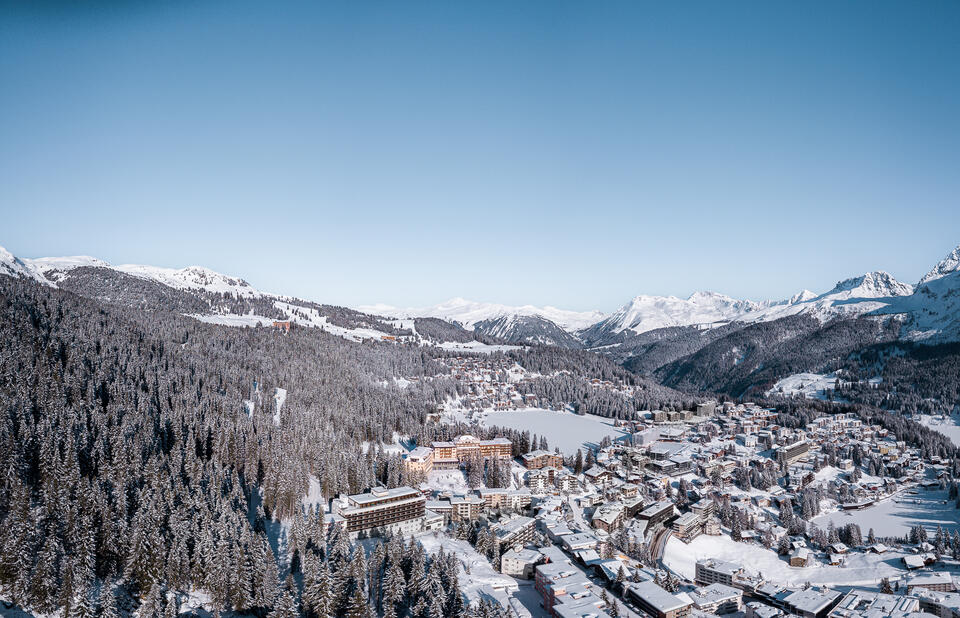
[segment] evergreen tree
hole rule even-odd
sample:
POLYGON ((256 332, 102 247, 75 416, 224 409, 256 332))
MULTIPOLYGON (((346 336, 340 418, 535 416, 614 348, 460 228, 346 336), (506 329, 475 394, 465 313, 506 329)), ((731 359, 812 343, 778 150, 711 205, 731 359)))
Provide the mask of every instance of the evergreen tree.
POLYGON ((275 596, 276 601, 272 611, 267 616, 267 618, 299 618, 299 614, 292 577, 288 578, 286 582, 279 588, 275 596))
POLYGON ((98 618, 119 618, 119 612, 117 606, 116 599, 112 583, 108 582, 104 582, 101 588, 98 605, 98 618))

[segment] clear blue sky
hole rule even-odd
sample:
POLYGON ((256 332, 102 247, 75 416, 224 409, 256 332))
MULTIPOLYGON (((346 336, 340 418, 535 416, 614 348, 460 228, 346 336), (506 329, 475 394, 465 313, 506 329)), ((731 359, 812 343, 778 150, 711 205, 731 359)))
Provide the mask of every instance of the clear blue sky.
POLYGON ((749 298, 783 298, 804 287, 823 292, 840 278, 880 268, 913 283, 960 240, 960 2, 649 3, 637 2, 131 2, 104 1, 3 3, 0 11, 0 244, 22 257, 89 253, 114 263, 199 264, 244 277, 259 288, 332 303, 424 305, 457 295, 480 300, 612 310, 637 293, 686 295, 701 288, 749 298))

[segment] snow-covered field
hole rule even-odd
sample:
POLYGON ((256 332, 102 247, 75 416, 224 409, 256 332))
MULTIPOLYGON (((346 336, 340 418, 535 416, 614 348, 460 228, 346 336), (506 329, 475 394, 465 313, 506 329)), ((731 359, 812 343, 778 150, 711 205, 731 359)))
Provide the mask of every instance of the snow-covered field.
POLYGON ((432 470, 428 475, 426 485, 431 489, 439 491, 451 491, 457 493, 464 493, 470 491, 463 471, 459 470, 432 470))
POLYGON ((571 455, 586 444, 598 444, 606 436, 616 439, 628 434, 625 430, 613 426, 614 420, 591 415, 579 415, 569 412, 555 411, 537 408, 525 408, 511 411, 492 411, 486 414, 482 422, 488 426, 499 426, 519 430, 527 430, 540 436, 546 436, 551 450, 558 446, 565 455, 571 455))
POLYGON ((825 398, 824 390, 836 388, 837 372, 827 374, 805 373, 793 374, 778 381, 766 395, 781 394, 788 396, 799 394, 806 398, 821 399, 825 398))
POLYGON ((939 415, 935 416, 927 415, 920 415, 920 423, 945 435, 956 445, 960 446, 960 425, 958 425, 957 417, 953 415, 939 415))
POLYGON ((949 533, 960 528, 960 510, 955 508, 955 502, 947 499, 947 492, 939 490, 926 490, 919 488, 898 493, 890 498, 886 499, 871 507, 860 511, 838 511, 821 515, 813 519, 812 523, 825 529, 831 520, 837 527, 853 523, 858 524, 865 538, 871 527, 878 536, 905 536, 912 525, 923 524, 931 534, 941 524, 949 533), (916 490, 916 494, 909 493, 916 490))
POLYGON ((663 561, 667 567, 690 580, 694 580, 696 560, 707 558, 714 558, 742 565, 749 574, 762 576, 768 581, 785 586, 801 586, 805 583, 832 585, 877 585, 884 576, 892 580, 904 576, 905 570, 899 567, 900 559, 904 554, 891 551, 884 554, 850 553, 845 566, 830 566, 821 562, 815 566, 800 568, 790 567, 787 561, 774 552, 756 544, 740 543, 725 535, 717 536, 700 535, 688 545, 674 537, 670 538, 665 546, 663 561))
POLYGON ((507 352, 513 350, 521 349, 522 346, 512 345, 493 345, 487 344, 477 341, 471 341, 466 343, 454 342, 444 342, 437 346, 446 350, 482 353, 507 352))
POLYGON ((244 315, 228 314, 221 315, 217 314, 186 314, 187 316, 206 323, 237 327, 249 326, 250 327, 271 325, 273 321, 271 318, 249 314, 244 315))

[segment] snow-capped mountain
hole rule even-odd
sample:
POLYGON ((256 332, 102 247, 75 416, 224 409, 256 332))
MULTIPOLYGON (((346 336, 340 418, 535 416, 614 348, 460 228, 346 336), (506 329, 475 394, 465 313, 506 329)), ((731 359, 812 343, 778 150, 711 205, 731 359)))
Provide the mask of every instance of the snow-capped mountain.
POLYGON ((471 331, 476 323, 512 316, 538 316, 546 319, 568 332, 573 332, 587 327, 604 318, 605 314, 599 311, 580 312, 558 309, 554 307, 536 307, 531 305, 515 306, 471 301, 461 298, 454 298, 431 307, 413 308, 400 308, 383 304, 370 305, 355 307, 358 311, 375 315, 396 318, 431 317, 451 322, 456 322, 471 331))
POLYGON ((505 315, 498 318, 478 321, 473 324, 474 330, 481 334, 499 338, 514 343, 549 345, 570 348, 580 347, 580 342, 574 335, 568 332, 555 323, 543 317, 536 315, 529 316, 521 315, 505 315))
POLYGON ((805 289, 787 300, 758 302, 736 299, 714 292, 698 292, 686 299, 656 296, 637 296, 609 317, 578 333, 579 338, 589 347, 601 347, 623 342, 643 333, 664 328, 692 326, 711 328, 730 323, 748 324, 771 321, 799 314, 811 315, 824 323, 839 316, 853 317, 874 312, 899 313, 907 310, 900 308, 903 299, 913 294, 915 287, 897 280, 886 272, 878 271, 840 281, 829 291, 818 295, 805 289))
POLYGON ((836 286, 822 296, 836 299, 863 298, 879 298, 901 296, 906 296, 912 294, 914 290, 914 286, 899 281, 884 271, 876 271, 838 282, 836 286))
POLYGON ((958 246, 921 279, 914 294, 903 299, 892 309, 910 316, 905 328, 907 338, 919 341, 937 342, 942 341, 960 341, 960 246, 958 246))
POLYGON ((919 281, 918 288, 934 280, 955 274, 960 271, 960 245, 943 259, 929 272, 919 281))
POLYGON ((2 247, 0 247, 0 273, 14 277, 21 277, 38 280, 42 283, 48 283, 48 281, 30 264, 18 258, 2 247))
MULTIPOLYGON (((839 281, 831 290, 818 295, 805 289, 787 300, 758 302, 738 299, 714 292, 697 292, 688 297, 638 295, 609 316, 599 311, 568 311, 549 306, 513 306, 455 298, 431 307, 405 309, 387 305, 357 306, 356 312, 395 319, 422 317, 438 318, 481 334, 513 342, 597 348, 623 343, 647 332, 673 327, 713 328, 717 326, 768 322, 800 314, 808 315, 826 323, 836 318, 850 318, 865 315, 901 315, 905 328, 903 338, 922 341, 960 340, 960 247, 956 248, 919 281, 917 287, 897 280, 886 272, 876 271, 839 281)), ((54 287, 86 285, 97 277, 100 288, 109 287, 114 295, 123 292, 125 301, 133 307, 139 297, 151 294, 143 285, 159 285, 169 292, 152 293, 151 299, 168 298, 170 289, 208 295, 199 301, 210 313, 221 315, 236 313, 238 306, 221 303, 215 299, 247 299, 261 309, 275 307, 275 303, 293 299, 260 292, 245 281, 197 265, 179 269, 139 265, 112 265, 95 257, 79 256, 52 258, 20 259, 0 247, 0 274, 29 278, 54 287), (110 283, 103 281, 106 272, 114 273, 110 283)), ((190 301, 175 309, 190 314, 204 312, 189 310, 190 301)), ((304 308, 311 303, 296 302, 304 308)))
POLYGON ((153 281, 172 288, 184 290, 201 290, 206 292, 223 293, 245 297, 259 297, 264 296, 244 280, 219 273, 201 266, 191 266, 179 269, 130 264, 115 266, 97 258, 88 256, 49 257, 30 259, 17 258, 0 246, 0 268, 8 274, 24 276, 35 279, 46 284, 55 286, 77 268, 103 268, 130 275, 142 279, 153 281))
POLYGON ((113 268, 117 271, 158 282, 179 289, 201 289, 208 292, 223 293, 248 297, 265 296, 242 279, 231 277, 200 266, 191 266, 181 269, 165 268, 141 265, 120 265, 113 268))
POLYGON ((745 314, 763 308, 762 304, 746 300, 738 300, 725 295, 712 292, 696 292, 686 299, 670 296, 637 296, 597 326, 611 333, 619 333, 627 329, 637 334, 661 328, 699 324, 712 324, 731 321, 745 314))
POLYGON ((913 294, 914 286, 899 281, 886 272, 876 271, 839 281, 830 291, 817 295, 806 290, 794 296, 788 301, 770 304, 739 316, 736 320, 748 323, 773 320, 797 314, 807 314, 815 317, 824 322, 839 316, 852 317, 886 309, 897 302, 897 299, 913 294))

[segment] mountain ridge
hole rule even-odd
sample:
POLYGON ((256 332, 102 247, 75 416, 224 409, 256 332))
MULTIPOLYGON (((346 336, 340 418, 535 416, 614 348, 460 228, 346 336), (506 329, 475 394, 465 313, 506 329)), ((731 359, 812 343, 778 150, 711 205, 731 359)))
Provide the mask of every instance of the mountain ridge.
MULTIPOLYGON (((439 318, 468 330, 518 343, 595 348, 617 345, 646 332, 675 327, 715 328, 730 323, 748 324, 772 321, 799 314, 811 315, 824 323, 838 317, 905 314, 907 338, 917 341, 937 341, 960 337, 960 304, 954 290, 960 287, 960 249, 959 245, 914 285, 901 282, 885 271, 873 271, 838 281, 832 289, 820 294, 804 290, 787 300, 761 301, 734 298, 718 292, 698 291, 688 297, 637 295, 614 312, 564 310, 551 306, 516 306, 474 301, 456 297, 429 307, 405 309, 383 304, 357 306, 354 311, 384 318, 439 318)), ((223 274, 202 266, 189 266, 181 269, 130 264, 112 265, 93 256, 78 256, 20 259, 0 246, 0 273, 31 278, 48 285, 57 286, 78 269, 101 268, 180 290, 195 290, 238 298, 286 300, 290 297, 261 292, 239 277, 223 274)))

